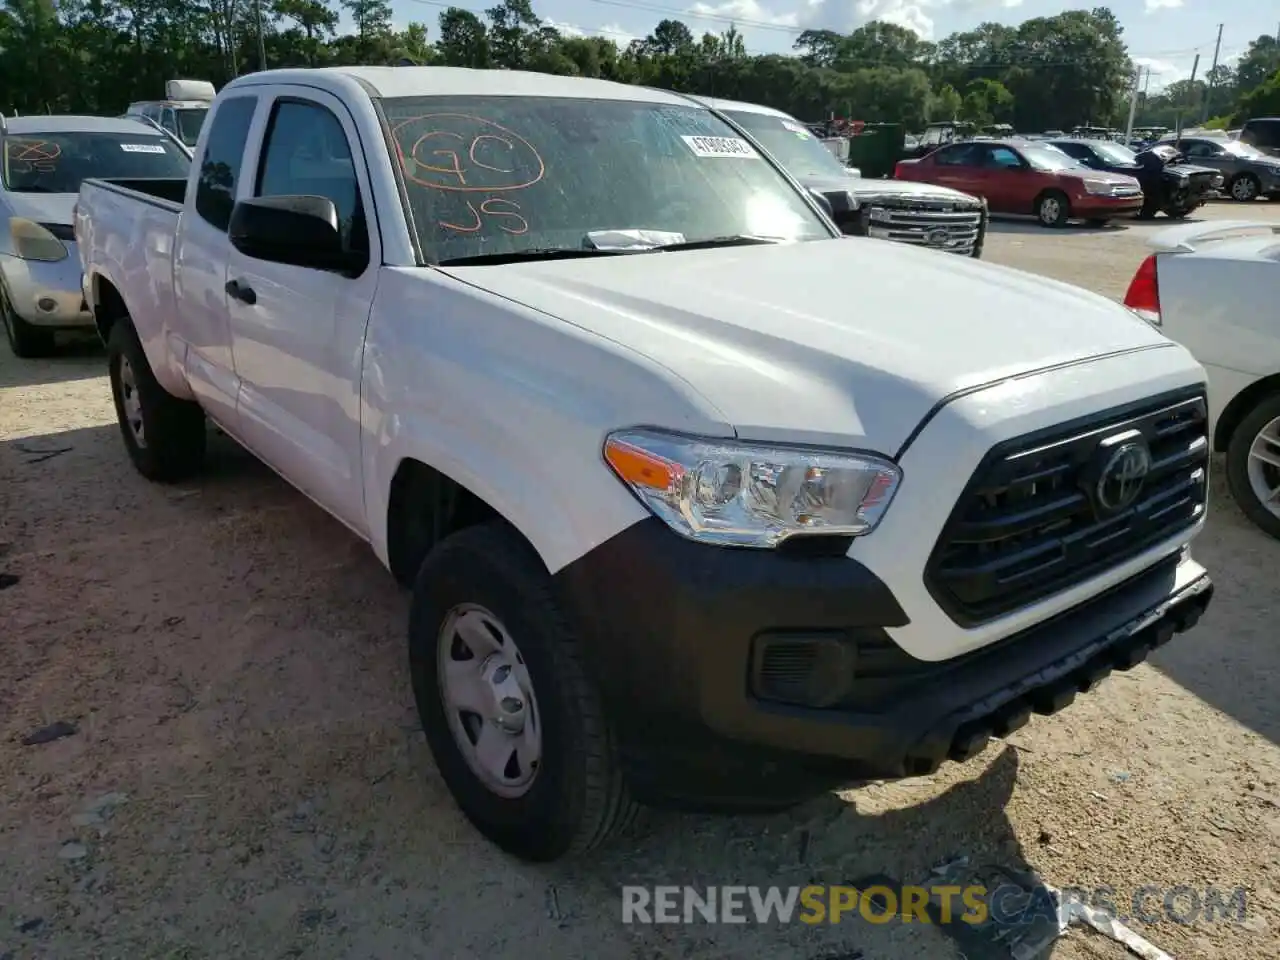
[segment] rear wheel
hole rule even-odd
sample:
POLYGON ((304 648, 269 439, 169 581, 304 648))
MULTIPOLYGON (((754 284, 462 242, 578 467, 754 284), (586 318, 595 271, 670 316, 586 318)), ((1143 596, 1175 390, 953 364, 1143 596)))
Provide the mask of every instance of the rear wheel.
POLYGON ((1260 193, 1261 183, 1253 173, 1242 173, 1232 180, 1229 188, 1229 192, 1232 199, 1241 202, 1247 202, 1255 200, 1260 193))
POLYGON ((44 357, 53 352, 55 344, 53 332, 36 327, 23 320, 14 310, 6 287, 0 283, 0 320, 3 324, 8 342, 12 351, 17 357, 26 359, 44 357))
POLYGON ((1228 484, 1234 499, 1252 522, 1273 537, 1280 538, 1280 394, 1274 394, 1260 401, 1241 421, 1232 434, 1227 453, 1227 472, 1228 484))
POLYGON ((1050 190, 1040 195, 1036 200, 1035 213, 1039 222, 1044 226, 1054 228, 1066 226, 1070 216, 1070 202, 1066 195, 1060 191, 1050 190))
POLYGON ((583 666, 578 640, 553 591, 550 576, 532 549, 505 523, 497 521, 463 529, 442 541, 426 558, 415 582, 410 619, 410 671, 420 719, 441 775, 465 816, 487 837, 510 854, 529 861, 549 861, 595 848, 631 822, 637 810, 624 784, 617 749, 597 693, 583 666))
POLYGON ((115 322, 108 338, 108 366, 113 398, 125 446, 136 469, 145 477, 156 482, 177 482, 197 472, 203 463, 207 438, 204 414, 199 405, 170 395, 157 381, 130 320, 123 316, 115 322))

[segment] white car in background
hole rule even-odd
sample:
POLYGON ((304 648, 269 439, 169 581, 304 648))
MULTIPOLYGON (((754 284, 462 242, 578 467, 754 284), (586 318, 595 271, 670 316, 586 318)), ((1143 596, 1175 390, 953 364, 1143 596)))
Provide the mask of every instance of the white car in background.
POLYGON ((1210 441, 1216 451, 1226 454, 1227 479, 1233 496, 1252 523, 1280 539, 1280 325, 1275 308, 1280 299, 1280 225, 1247 221, 1187 223, 1156 234, 1148 243, 1154 252, 1141 264, 1128 289, 1124 303, 1191 351, 1208 372, 1209 390, 1210 441))
POLYGON ((132 182, 188 175, 191 157, 171 138, 155 127, 135 120, 94 117, 33 115, 0 121, 2 175, 0 179, 0 321, 13 354, 24 359, 47 355, 54 347, 54 331, 68 329, 93 329, 93 319, 81 290, 81 267, 74 231, 74 211, 82 179, 103 176, 132 182))

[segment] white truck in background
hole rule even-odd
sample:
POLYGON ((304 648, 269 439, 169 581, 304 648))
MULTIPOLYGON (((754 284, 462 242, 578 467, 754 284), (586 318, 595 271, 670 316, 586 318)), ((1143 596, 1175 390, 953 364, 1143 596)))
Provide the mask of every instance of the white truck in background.
POLYGON ((508 852, 543 861, 594 847, 625 823, 638 802, 758 809, 788 805, 841 784, 927 774, 948 759, 964 760, 1037 713, 1049 714, 1198 621, 1214 589, 1188 548, 1205 521, 1207 454, 1204 372, 1191 356, 1123 307, 1096 295, 1017 271, 840 233, 808 192, 709 110, 679 95, 593 80, 503 71, 358 67, 255 72, 224 87, 200 136, 190 181, 86 182, 76 215, 86 297, 105 343, 124 447, 144 477, 171 482, 199 470, 211 420, 352 530, 413 593, 408 642, 414 697, 440 772, 467 818, 508 852), (828 293, 832 276, 859 290, 857 310, 828 293))

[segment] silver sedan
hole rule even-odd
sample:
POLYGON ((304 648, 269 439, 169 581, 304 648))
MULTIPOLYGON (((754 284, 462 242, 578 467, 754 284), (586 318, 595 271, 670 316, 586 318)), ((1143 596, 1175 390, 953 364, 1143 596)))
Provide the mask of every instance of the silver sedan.
POLYGON ((74 208, 82 180, 90 177, 132 179, 187 176, 191 163, 185 152, 160 130, 136 120, 73 116, 32 116, 0 120, 0 133, 3 137, 3 169, 0 178, 0 319, 12 350, 18 357, 35 357, 51 352, 55 330, 91 327, 93 320, 83 300, 80 263, 74 233, 74 208))

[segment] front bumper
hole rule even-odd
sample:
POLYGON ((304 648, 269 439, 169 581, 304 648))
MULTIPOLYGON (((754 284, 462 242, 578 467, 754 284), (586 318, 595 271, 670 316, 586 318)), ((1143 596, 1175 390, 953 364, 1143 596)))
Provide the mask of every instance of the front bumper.
POLYGON ((68 257, 56 262, 28 261, 9 255, 0 256, 0 268, 14 311, 25 321, 34 326, 54 328, 93 327, 93 317, 86 304, 81 286, 82 269, 75 244, 67 241, 68 257))
POLYGON ((1213 595, 1207 573, 1182 548, 1168 554, 1140 573, 1067 611, 986 647, 943 661, 920 661, 892 641, 884 629, 905 625, 907 617, 888 587, 863 565, 845 556, 791 556, 777 552, 712 548, 680 538, 654 518, 635 524, 556 576, 558 584, 588 654, 619 741, 632 790, 642 801, 700 807, 748 807, 793 802, 843 783, 928 774, 947 759, 967 760, 990 740, 1018 728, 1034 712, 1053 714, 1114 669, 1127 669, 1199 619, 1213 595))
POLYGON ((1135 216, 1142 208, 1144 200, 1142 193, 1131 197, 1111 197, 1100 195, 1081 195, 1072 201, 1072 215, 1085 219, 1105 219, 1135 216))

